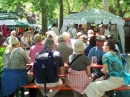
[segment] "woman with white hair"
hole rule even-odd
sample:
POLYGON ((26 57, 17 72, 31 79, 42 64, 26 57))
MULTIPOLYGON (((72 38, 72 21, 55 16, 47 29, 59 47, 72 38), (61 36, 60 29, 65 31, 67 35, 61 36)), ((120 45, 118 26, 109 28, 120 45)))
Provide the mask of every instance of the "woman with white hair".
POLYGON ((70 38, 70 34, 68 32, 64 32, 63 35, 65 36, 65 40, 67 45, 72 46, 72 42, 70 38))
POLYGON ((78 39, 77 39, 74 44, 74 52, 73 54, 69 56, 68 63, 70 66, 66 80, 66 85, 71 86, 69 87, 73 88, 74 97, 80 97, 84 96, 83 93, 83 92, 86 87, 92 80, 90 79, 91 77, 90 62, 87 56, 84 55, 84 51, 85 47, 82 41, 78 39))
MULTIPOLYGON (((32 76, 27 74, 27 69, 26 65, 27 63, 31 63, 31 61, 29 57, 22 48, 19 47, 20 44, 17 38, 13 36, 11 36, 9 40, 9 45, 7 46, 3 55, 3 60, 2 58, 3 65, 2 82, 2 97, 8 96, 9 97, 13 97, 14 95, 15 90, 20 87, 24 85, 26 85, 31 82, 32 82, 33 78, 32 76)), ((30 95, 30 97, 35 97, 34 94, 30 95)))

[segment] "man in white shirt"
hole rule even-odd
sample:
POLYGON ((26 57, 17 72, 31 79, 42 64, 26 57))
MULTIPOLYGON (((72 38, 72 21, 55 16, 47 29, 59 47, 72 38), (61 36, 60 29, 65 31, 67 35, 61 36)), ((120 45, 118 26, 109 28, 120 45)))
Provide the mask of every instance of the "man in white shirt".
POLYGON ((11 35, 4 41, 3 46, 7 47, 5 46, 9 45, 9 40, 11 36, 15 36, 16 38, 16 31, 14 29, 12 32, 11 30, 11 35))
POLYGON ((27 34, 28 33, 24 32, 23 37, 21 39, 21 47, 24 49, 29 50, 30 46, 27 40, 27 34))
POLYGON ((53 25, 51 29, 51 31, 55 31, 54 32, 58 37, 59 33, 59 30, 56 24, 54 22, 53 25))
POLYGON ((70 33, 70 38, 75 39, 76 39, 77 33, 77 31, 75 27, 74 28, 74 24, 71 24, 69 29, 68 30, 69 35, 70 33))

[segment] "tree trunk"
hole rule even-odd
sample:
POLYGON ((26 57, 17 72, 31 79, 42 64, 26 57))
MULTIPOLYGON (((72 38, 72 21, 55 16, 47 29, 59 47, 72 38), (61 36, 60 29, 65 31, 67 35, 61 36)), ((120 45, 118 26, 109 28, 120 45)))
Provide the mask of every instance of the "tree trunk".
POLYGON ((87 4, 83 2, 82 5, 82 10, 86 10, 87 8, 87 4))
POLYGON ((45 8, 43 9, 42 10, 42 31, 44 35, 47 30, 48 32, 47 23, 47 13, 45 8))
POLYGON ((103 10, 107 12, 109 12, 109 5, 108 0, 103 0, 103 10))
POLYGON ((63 23, 63 2, 64 1, 60 0, 59 5, 60 3, 60 16, 59 23, 60 21, 59 26, 59 31, 62 27, 63 23))

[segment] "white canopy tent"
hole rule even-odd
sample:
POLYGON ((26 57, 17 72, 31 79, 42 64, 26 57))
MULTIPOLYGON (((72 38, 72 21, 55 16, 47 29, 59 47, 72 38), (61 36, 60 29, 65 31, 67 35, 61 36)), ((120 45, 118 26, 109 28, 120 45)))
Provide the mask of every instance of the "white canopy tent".
POLYGON ((2 24, 9 25, 16 25, 16 24, 15 20, 0 20, 0 25, 4 25, 2 24))
POLYGON ((114 15, 110 13, 108 13, 102 10, 96 9, 91 9, 89 10, 85 10, 81 12, 75 14, 71 14, 71 15, 65 17, 64 20, 63 25, 66 25, 74 23, 77 24, 87 24, 87 22, 92 23, 99 24, 103 23, 104 24, 109 24, 109 23, 113 24, 117 24, 117 28, 120 36, 122 48, 123 49, 123 53, 125 53, 125 43, 124 36, 124 32, 123 28, 124 22, 121 17, 114 15))

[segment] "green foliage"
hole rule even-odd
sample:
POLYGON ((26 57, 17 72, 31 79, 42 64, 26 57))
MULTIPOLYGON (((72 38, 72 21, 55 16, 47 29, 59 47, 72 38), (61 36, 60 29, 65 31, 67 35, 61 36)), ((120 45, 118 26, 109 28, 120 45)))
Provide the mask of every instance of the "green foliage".
POLYGON ((5 48, 1 47, 0 48, 0 76, 2 72, 2 58, 5 48))
POLYGON ((45 35, 42 35, 42 39, 44 40, 45 39, 45 35))

